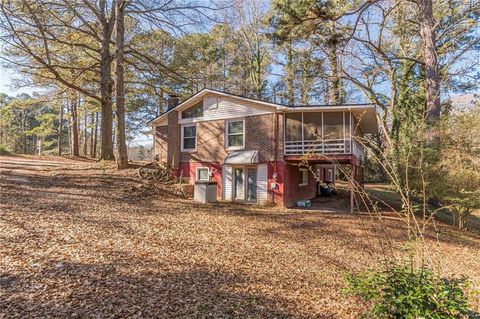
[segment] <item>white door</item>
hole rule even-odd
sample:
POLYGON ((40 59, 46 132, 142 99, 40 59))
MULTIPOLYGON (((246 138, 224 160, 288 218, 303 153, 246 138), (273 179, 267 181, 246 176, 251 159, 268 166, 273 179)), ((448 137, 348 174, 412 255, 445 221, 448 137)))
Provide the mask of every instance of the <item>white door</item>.
POLYGON ((265 203, 268 199, 267 181, 268 175, 268 169, 267 164, 259 164, 257 167, 258 174, 257 177, 257 201, 260 205, 261 204, 265 203))
POLYGON ((246 201, 252 203, 257 203, 257 168, 255 167, 248 167, 247 170, 246 190, 247 198, 246 196, 246 201))
POLYGON ((243 167, 236 167, 233 169, 234 185, 234 200, 243 201, 245 200, 245 171, 243 167))
POLYGON ((222 169, 222 185, 223 199, 227 201, 228 201, 232 200, 233 186, 233 178, 232 167, 230 166, 223 166, 222 169))

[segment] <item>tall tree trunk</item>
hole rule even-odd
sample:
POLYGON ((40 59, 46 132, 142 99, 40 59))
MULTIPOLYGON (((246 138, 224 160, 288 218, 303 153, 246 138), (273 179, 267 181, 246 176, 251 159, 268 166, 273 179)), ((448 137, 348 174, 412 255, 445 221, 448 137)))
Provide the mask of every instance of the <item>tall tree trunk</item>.
POLYGON ((87 110, 85 108, 84 113, 84 118, 83 139, 83 152, 85 157, 89 156, 88 155, 88 130, 87 126, 88 126, 87 122, 88 122, 87 110))
POLYGON ((62 155, 62 143, 63 125, 63 117, 64 109, 63 100, 61 104, 60 102, 59 122, 58 128, 57 145, 57 155, 60 156, 62 155))
MULTIPOLYGON (((70 154, 72 154, 72 134, 71 123, 71 119, 70 119, 67 126, 68 145, 69 146, 70 154)), ((69 114, 73 113, 71 111, 71 103, 70 105, 68 98, 68 94, 66 98, 67 113, 69 114)))
POLYGON ((329 104, 341 104, 341 96, 340 92, 341 88, 338 68, 337 45, 337 41, 333 36, 328 42, 328 57, 330 73, 329 90, 328 88, 329 98, 329 104))
MULTIPOLYGON (((100 80, 101 106, 102 115, 101 132, 101 153, 100 158, 106 160, 113 160, 114 158, 112 134, 113 133, 112 100, 112 91, 113 87, 111 73, 111 64, 112 58, 110 50, 110 40, 113 27, 111 26, 112 20, 107 21, 104 16, 104 24, 102 30, 101 55, 100 80)), ((106 6, 105 0, 103 2, 102 6, 106 6)))
POLYGON ((91 112, 90 115, 90 144, 89 149, 90 157, 94 158, 95 157, 94 146, 93 148, 94 142, 94 130, 95 120, 94 115, 95 117, 95 112, 91 112))
POLYGON ((98 119, 99 113, 97 112, 95 112, 95 117, 94 134, 93 150, 92 155, 93 153, 93 157, 97 158, 97 150, 98 132, 98 119))
POLYGON ((125 120, 124 97, 125 94, 124 81, 124 13, 125 5, 124 0, 118 0, 116 4, 115 40, 115 85, 116 117, 117 121, 116 130, 116 160, 118 169, 123 169, 128 167, 128 159, 125 132, 125 120))
POLYGON ((257 49, 255 57, 255 80, 256 98, 258 99, 262 99, 263 88, 262 67, 262 55, 260 47, 260 43, 257 43, 257 49))
POLYGON ((72 94, 72 97, 70 101, 71 103, 71 155, 75 156, 79 156, 79 141, 78 120, 78 102, 79 100, 76 94, 72 94))
POLYGON ((293 106, 295 102, 294 85, 294 73, 293 56, 293 52, 292 41, 288 39, 287 48, 287 52, 286 71, 286 75, 287 97, 287 104, 293 106))
POLYGON ((25 135, 26 127, 26 112, 25 108, 23 108, 22 113, 22 125, 23 143, 23 154, 28 154, 28 138, 26 134, 25 135))
POLYGON ((418 0, 417 3, 421 14, 420 23, 420 29, 423 47, 425 75, 425 83, 424 81, 426 99, 425 112, 425 119, 427 123, 432 124, 436 123, 439 120, 441 111, 440 96, 440 82, 438 68, 438 64, 435 43, 436 42, 434 30, 434 24, 432 0, 418 0))

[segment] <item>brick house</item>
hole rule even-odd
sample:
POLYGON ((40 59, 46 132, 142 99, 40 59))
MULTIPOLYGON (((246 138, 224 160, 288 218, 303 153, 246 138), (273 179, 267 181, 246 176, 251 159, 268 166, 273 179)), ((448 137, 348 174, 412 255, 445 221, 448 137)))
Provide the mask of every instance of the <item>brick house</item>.
POLYGON ((169 110, 147 123, 152 127, 154 134, 154 152, 159 161, 168 163, 176 173, 190 183, 197 181, 215 181, 218 186, 217 197, 222 200, 255 203, 271 202, 284 206, 291 206, 301 199, 310 199, 316 196, 318 191, 318 181, 335 181, 335 169, 337 165, 351 165, 352 176, 358 181, 362 181, 364 153, 362 146, 355 137, 377 133, 376 106, 369 104, 325 106, 286 106, 243 97, 210 89, 205 89, 179 104, 169 104, 169 110), (308 157, 308 167, 302 166, 305 161, 308 157))

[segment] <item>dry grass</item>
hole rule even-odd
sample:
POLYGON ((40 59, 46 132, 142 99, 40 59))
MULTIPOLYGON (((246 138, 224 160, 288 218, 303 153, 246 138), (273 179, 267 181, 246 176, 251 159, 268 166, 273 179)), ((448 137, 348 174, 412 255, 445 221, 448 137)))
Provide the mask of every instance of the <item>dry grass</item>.
MULTIPOLYGON (((31 317, 91 317, 224 318, 358 318, 365 306, 341 293, 344 273, 375 265, 382 255, 376 223, 366 215, 279 209, 228 204, 200 205, 165 193, 154 196, 128 190, 138 183, 132 170, 114 174, 109 165, 65 160, 54 166, 43 166, 37 162, 30 165, 11 164, 16 159, 0 157, 0 267, 0 317, 10 318, 31 317)), ((480 237, 442 226, 439 246, 444 272, 469 275, 480 288, 480 237)), ((399 248, 404 242, 402 222, 392 216, 385 220, 392 238, 399 248)))

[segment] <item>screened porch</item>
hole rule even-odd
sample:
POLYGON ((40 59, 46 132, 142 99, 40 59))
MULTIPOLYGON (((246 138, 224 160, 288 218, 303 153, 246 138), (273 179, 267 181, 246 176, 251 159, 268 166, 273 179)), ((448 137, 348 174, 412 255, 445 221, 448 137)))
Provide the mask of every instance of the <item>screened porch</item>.
POLYGON ((285 131, 284 154, 287 155, 297 156, 307 154, 355 154, 359 159, 363 160, 364 149, 361 146, 352 136, 364 136, 361 128, 357 123, 355 117, 351 111, 308 111, 304 112, 295 112, 285 113, 285 131))

